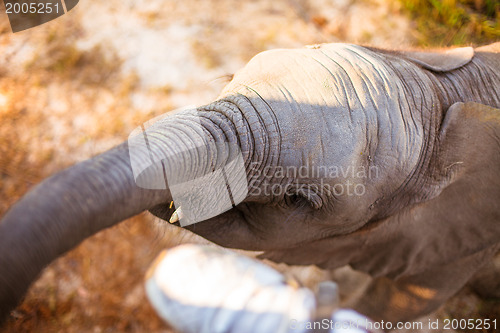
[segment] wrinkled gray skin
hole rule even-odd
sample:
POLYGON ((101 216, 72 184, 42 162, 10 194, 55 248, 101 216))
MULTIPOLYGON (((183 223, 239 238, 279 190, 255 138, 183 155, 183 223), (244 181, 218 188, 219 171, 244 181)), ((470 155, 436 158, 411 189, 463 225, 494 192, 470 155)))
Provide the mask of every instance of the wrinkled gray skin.
MULTIPOLYGON (((184 179, 195 178, 228 163, 232 153, 216 143, 229 142, 241 148, 250 193, 234 209, 186 228, 224 247, 265 251, 263 257, 292 264, 314 264, 328 269, 348 264, 375 277, 365 297, 355 308, 374 319, 406 320, 430 313, 466 283, 468 279, 498 251, 500 236, 500 104, 500 47, 499 43, 471 51, 467 50, 454 55, 435 53, 392 52, 342 44, 327 44, 311 48, 267 51, 254 57, 247 66, 237 73, 216 102, 193 111, 185 111, 167 118, 158 132, 150 134, 152 151, 160 156, 169 156, 162 162, 169 174, 182 173, 184 179), (312 174, 318 166, 348 170, 376 170, 371 175, 347 174, 312 174), (196 136, 206 137, 208 148, 183 153, 182 145, 196 136), (309 173, 298 177, 275 172, 278 167, 304 167, 309 173), (274 196, 264 190, 275 184, 300 184, 274 196), (328 191, 338 184, 352 193, 356 184, 359 196, 328 191), (194 124, 201 122, 202 130, 194 124)), ((17 304, 31 283, 46 265, 93 234, 145 210, 167 220, 174 210, 168 207, 172 198, 169 190, 147 190, 136 186, 129 161, 128 147, 125 143, 105 153, 61 172, 39 184, 7 212, 0 224, 0 313, 3 317, 17 304)))

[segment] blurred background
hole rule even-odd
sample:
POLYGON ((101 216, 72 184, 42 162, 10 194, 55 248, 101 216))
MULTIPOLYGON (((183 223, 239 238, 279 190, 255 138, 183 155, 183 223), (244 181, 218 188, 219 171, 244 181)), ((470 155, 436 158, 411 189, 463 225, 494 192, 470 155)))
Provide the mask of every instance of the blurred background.
MULTIPOLYGON (((124 140, 133 129, 154 116, 188 105, 201 105, 214 100, 233 74, 258 52, 274 48, 288 48, 324 42, 349 42, 388 48, 433 47, 485 44, 500 40, 500 3, 496 0, 276 0, 272 1, 198 0, 127 0, 82 1, 69 13, 53 21, 13 35, 2 3, 0 10, 0 216, 23 194, 41 180, 59 170, 108 149, 124 140)), ((26 299, 4 328, 2 332, 172 332, 155 314, 145 298, 142 281, 145 271, 160 249, 189 241, 205 241, 144 214, 92 237, 48 267, 30 290, 26 299)), ((500 302, 480 299, 466 288, 434 314, 433 318, 500 318, 500 302)), ((310 287, 332 275, 315 268, 287 268, 280 265, 280 270, 294 276, 310 287)), ((365 276, 344 269, 333 275, 350 283, 341 292, 344 299, 358 294, 366 280, 365 276)))

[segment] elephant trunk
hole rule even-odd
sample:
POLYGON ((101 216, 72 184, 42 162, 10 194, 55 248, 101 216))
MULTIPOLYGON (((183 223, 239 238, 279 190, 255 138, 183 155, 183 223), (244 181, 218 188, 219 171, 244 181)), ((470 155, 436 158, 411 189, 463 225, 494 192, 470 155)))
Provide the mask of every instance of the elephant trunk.
POLYGON ((46 265, 56 258, 74 247, 91 235, 168 199, 168 191, 147 190, 136 187, 130 166, 127 144, 123 144, 109 151, 65 170, 42 182, 27 194, 9 210, 0 223, 0 320, 17 304, 32 282, 46 265))
POLYGON ((138 140, 132 139, 100 155, 69 168, 47 179, 35 187, 10 209, 0 222, 0 323, 10 310, 15 307, 33 281, 46 265, 97 232, 148 209, 170 203, 173 197, 166 178, 161 180, 161 185, 150 186, 150 180, 158 180, 154 165, 155 160, 162 166, 161 175, 173 178, 180 189, 187 182, 222 166, 234 155, 223 142, 240 143, 233 123, 220 113, 202 112, 198 109, 168 117, 138 135, 147 138, 146 145, 138 144, 138 140), (145 167, 147 159, 154 167, 145 167), (198 142, 205 142, 205 146, 201 147, 198 142))

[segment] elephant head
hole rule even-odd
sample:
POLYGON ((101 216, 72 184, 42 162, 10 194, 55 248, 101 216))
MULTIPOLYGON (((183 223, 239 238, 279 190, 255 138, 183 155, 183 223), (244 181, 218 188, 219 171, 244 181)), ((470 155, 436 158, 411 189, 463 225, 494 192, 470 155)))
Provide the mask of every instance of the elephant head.
POLYGON ((500 108, 498 43, 483 49, 462 48, 446 53, 395 52, 344 44, 325 44, 302 49, 266 51, 253 58, 229 83, 216 101, 208 105, 174 114, 140 130, 122 145, 61 172, 39 184, 8 211, 0 223, 0 313, 4 314, 16 304, 43 267, 96 232, 147 209, 162 219, 170 220, 173 213, 172 199, 178 209, 173 218, 189 230, 225 247, 264 251, 263 257, 294 264, 313 264, 332 269, 347 264, 376 276, 383 289, 372 287, 374 294, 384 291, 410 298, 405 304, 386 296, 358 307, 373 318, 411 318, 432 310, 464 284, 474 271, 498 249, 500 211, 498 207, 500 178, 497 174, 500 155, 500 108))

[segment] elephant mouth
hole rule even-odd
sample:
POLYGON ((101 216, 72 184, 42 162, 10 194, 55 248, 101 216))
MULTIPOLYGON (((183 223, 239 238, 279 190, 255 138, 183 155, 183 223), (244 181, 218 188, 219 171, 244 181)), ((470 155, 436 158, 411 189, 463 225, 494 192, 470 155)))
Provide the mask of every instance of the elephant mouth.
POLYGON ((163 221, 164 225, 171 225, 183 228, 208 240, 218 245, 228 248, 239 249, 249 251, 284 251, 287 249, 297 247, 307 243, 307 240, 299 240, 287 237, 278 233, 272 233, 265 227, 269 224, 274 224, 274 220, 264 221, 267 223, 262 223, 262 221, 255 221, 247 212, 246 204, 241 204, 223 213, 209 219, 191 225, 183 226, 174 214, 180 210, 167 204, 156 206, 148 211, 163 221))

